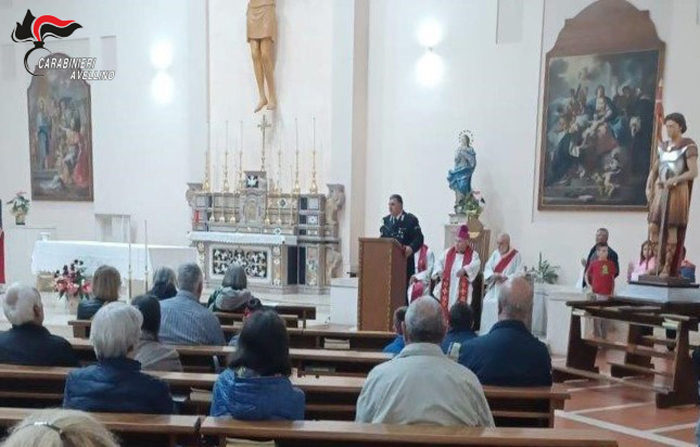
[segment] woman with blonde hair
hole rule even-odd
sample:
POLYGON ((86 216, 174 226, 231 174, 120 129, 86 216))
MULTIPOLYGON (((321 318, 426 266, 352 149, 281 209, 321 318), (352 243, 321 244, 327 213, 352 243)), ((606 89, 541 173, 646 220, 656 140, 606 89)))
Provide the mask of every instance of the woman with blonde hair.
POLYGON ((118 447, 119 445, 113 435, 100 423, 90 415, 81 411, 53 409, 35 411, 10 430, 10 435, 2 445, 6 447, 118 447))
POLYGON ((115 267, 104 265, 98 268, 93 275, 92 288, 93 299, 83 300, 79 303, 77 313, 77 319, 82 320, 90 320, 95 314, 104 304, 118 300, 121 284, 121 277, 119 272, 115 267))

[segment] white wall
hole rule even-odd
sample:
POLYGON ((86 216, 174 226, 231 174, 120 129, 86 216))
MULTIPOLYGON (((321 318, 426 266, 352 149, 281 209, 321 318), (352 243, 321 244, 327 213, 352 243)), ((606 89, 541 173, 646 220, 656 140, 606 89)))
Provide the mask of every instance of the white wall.
MULTIPOLYGON (((541 59, 554 43, 565 19, 574 16, 592 1, 588 0, 524 1, 522 41, 496 45, 497 2, 461 1, 377 0, 370 3, 369 94, 365 234, 375 234, 389 194, 396 192, 403 194, 406 208, 420 217, 427 243, 435 247, 443 246, 443 226, 447 221, 454 200, 445 180, 447 170, 451 167, 459 130, 470 128, 475 135, 478 164, 473 183, 475 189, 483 191, 487 204, 483 220, 494 232, 507 231, 523 254, 526 264, 533 265, 540 250, 546 258, 562 266, 562 283, 573 283, 578 275, 578 261, 592 245, 595 229, 600 226, 610 227, 612 245, 625 263, 637 255, 640 243, 646 236, 646 213, 596 212, 537 212, 535 171, 538 166, 538 123, 541 86, 541 59), (433 49, 445 62, 444 82, 433 88, 424 88, 415 81, 414 65, 424 51, 417 41, 416 34, 422 19, 433 17, 444 26, 444 39, 433 49)), ((667 43, 664 103, 667 111, 683 111, 690 122, 689 136, 700 140, 700 92, 694 84, 700 70, 700 27, 697 23, 696 1, 675 0, 666 2, 632 1, 638 8, 650 9, 661 39, 667 43)), ((693 201, 688 242, 689 259, 700 261, 700 239, 692 236, 700 226, 700 200, 693 201)))
MULTIPOLYGON (((149 220, 149 242, 159 244, 187 244, 186 233, 190 229, 189 212, 185 198, 186 182, 200 180, 204 157, 200 150, 206 142, 206 28, 204 3, 184 0, 158 0, 150 1, 128 0, 95 2, 59 0, 38 0, 31 3, 31 11, 36 16, 47 14, 75 20, 84 27, 62 41, 48 38, 46 47, 54 51, 73 51, 72 56, 97 56, 97 69, 104 63, 102 36, 116 36, 116 78, 111 81, 95 81, 91 83, 94 186, 95 203, 33 202, 27 224, 56 226, 61 239, 92 239, 95 234, 95 213, 132 214, 134 221, 132 232, 137 240, 143 241, 143 219, 149 220), (150 61, 151 44, 162 39, 170 40, 174 49, 173 63, 168 71, 174 80, 175 94, 171 104, 162 105, 152 101, 151 83, 156 71, 150 61)), ((31 78, 22 65, 23 54, 32 44, 15 44, 8 38, 2 40, 3 64, 10 60, 15 66, 1 69, 0 95, 3 99, 0 111, 0 199, 7 200, 18 190, 31 191, 30 182, 26 91, 31 78)), ((27 9, 26 2, 3 2, 11 7, 0 10, 0 28, 10 33, 16 22, 23 19, 27 9)), ((5 213, 5 223, 11 222, 11 215, 5 213)))

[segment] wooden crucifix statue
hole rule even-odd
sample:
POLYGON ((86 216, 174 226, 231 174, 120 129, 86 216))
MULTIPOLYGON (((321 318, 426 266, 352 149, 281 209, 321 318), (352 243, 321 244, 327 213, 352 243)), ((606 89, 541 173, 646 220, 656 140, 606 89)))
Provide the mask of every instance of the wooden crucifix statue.
POLYGON ((277 38, 276 0, 249 0, 247 11, 247 37, 250 47, 259 96, 259 101, 254 111, 256 113, 266 106, 269 111, 277 107, 277 99, 274 78, 273 45, 277 38), (265 91, 265 82, 267 86, 267 95, 265 91))
POLYGON ((698 147, 692 139, 682 137, 687 129, 685 117, 679 113, 671 113, 664 118, 664 124, 669 140, 661 142, 657 150, 657 155, 653 160, 646 187, 647 198, 651 204, 648 217, 650 238, 660 269, 658 276, 665 278, 678 276, 678 270, 683 259, 684 243, 688 221, 693 180, 698 176, 698 147))

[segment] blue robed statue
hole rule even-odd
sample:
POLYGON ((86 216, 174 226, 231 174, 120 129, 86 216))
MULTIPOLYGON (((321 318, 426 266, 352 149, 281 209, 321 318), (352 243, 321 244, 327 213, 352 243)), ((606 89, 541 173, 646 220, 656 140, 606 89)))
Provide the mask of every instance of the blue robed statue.
POLYGON ((459 136, 460 144, 455 153, 455 164, 453 169, 449 170, 447 178, 450 189, 456 193, 455 212, 459 214, 463 214, 466 200, 472 193, 471 179, 476 167, 476 153, 473 147, 471 147, 471 140, 467 132, 463 131, 459 136))

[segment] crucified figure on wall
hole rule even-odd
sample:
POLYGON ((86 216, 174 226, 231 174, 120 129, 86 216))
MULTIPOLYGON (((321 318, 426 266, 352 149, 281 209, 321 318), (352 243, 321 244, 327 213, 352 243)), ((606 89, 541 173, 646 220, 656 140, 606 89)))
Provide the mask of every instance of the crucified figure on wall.
POLYGON ((266 106, 269 111, 277 107, 277 100, 274 79, 273 45, 277 38, 276 0, 250 0, 247 9, 247 37, 250 47, 259 96, 259 101, 254 111, 256 113, 266 106), (267 95, 265 89, 265 84, 267 84, 267 95))

